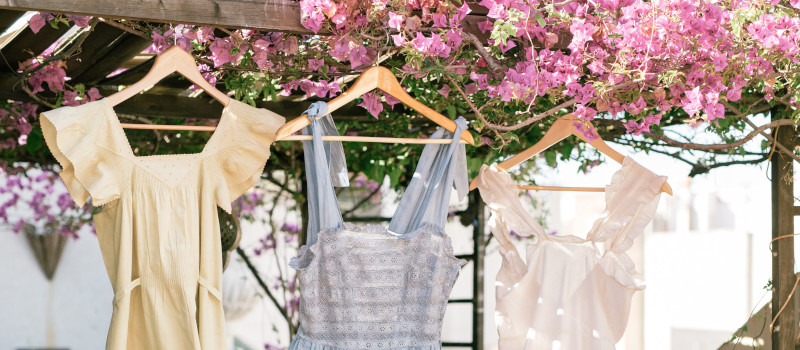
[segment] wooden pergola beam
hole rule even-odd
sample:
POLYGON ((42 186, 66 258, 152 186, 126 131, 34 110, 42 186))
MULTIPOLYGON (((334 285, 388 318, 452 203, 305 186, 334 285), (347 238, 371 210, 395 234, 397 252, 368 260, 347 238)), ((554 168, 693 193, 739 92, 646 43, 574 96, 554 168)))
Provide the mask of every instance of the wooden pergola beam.
POLYGON ((0 8, 16 10, 25 10, 74 14, 108 18, 136 20, 167 23, 180 23, 230 28, 236 28, 303 33, 307 34, 311 32, 300 25, 300 2, 285 0, 268 0, 264 1, 250 0, 148 0, 130 1, 108 0, 0 0, 0 8))
POLYGON ((31 29, 27 27, 23 30, 7 45, 2 48, 2 54, 5 60, 0 67, 0 71, 17 71, 19 62, 39 55, 69 30, 69 26, 59 25, 57 29, 48 25, 43 27, 38 33, 34 33, 31 29))
POLYGON ((80 76, 94 67, 102 58, 106 54, 114 48, 120 39, 131 34, 102 22, 98 22, 82 44, 79 50, 65 61, 67 75, 73 78, 73 79, 80 76))
MULTIPOLYGON (((300 24, 301 14, 299 2, 290 0, 219 0, 215 1, 203 0, 151 0, 129 1, 107 0, 0 0, 0 9, 23 11, 27 10, 85 15, 97 17, 167 23, 179 23, 229 28, 239 28, 273 32, 285 32, 303 34, 315 34, 300 24)), ((487 20, 486 14, 487 10, 473 1, 469 2, 474 14, 466 16, 463 25, 465 31, 474 35, 484 43, 488 41, 488 33, 482 33, 478 28, 478 24, 487 20)), ((565 49, 569 43, 570 38, 567 32, 558 34, 560 40, 554 47, 558 49, 565 49)))
POLYGON ((126 35, 121 38, 113 50, 109 50, 100 57, 94 58, 95 63, 92 64, 91 69, 89 69, 77 77, 73 76, 73 81, 93 84, 104 79, 111 73, 139 54, 151 44, 151 42, 134 35, 126 35))
MULTIPOLYGON (((202 119, 219 119, 223 106, 207 96, 193 97, 154 94, 146 93, 137 95, 115 107, 115 111, 120 114, 127 114, 146 117, 193 118, 202 119)), ((26 102, 36 102, 20 88, 23 83, 18 81, 18 77, 10 73, 1 73, 0 78, 0 99, 5 99, 26 102)), ((260 108, 265 108, 283 116, 290 120, 301 115, 308 107, 311 101, 296 102, 284 101, 260 101, 255 104, 260 108)), ((351 121, 356 120, 366 122, 376 120, 367 114, 366 109, 351 105, 337 111, 336 119, 342 121, 351 121)), ((100 90, 102 95, 107 96, 115 92, 111 90, 100 90)))
POLYGON ((18 19, 25 13, 24 11, 4 10, 0 10, 0 32, 4 32, 6 30, 18 19))

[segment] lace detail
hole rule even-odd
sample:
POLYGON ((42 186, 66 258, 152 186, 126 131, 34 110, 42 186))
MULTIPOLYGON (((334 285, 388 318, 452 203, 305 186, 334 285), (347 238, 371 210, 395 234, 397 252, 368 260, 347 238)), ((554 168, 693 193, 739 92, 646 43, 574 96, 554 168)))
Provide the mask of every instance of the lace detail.
MULTIPOLYGON (((350 349, 324 344, 311 339, 300 330, 293 340, 289 348, 293 350, 350 350, 350 349)), ((404 346, 398 344, 411 342, 408 340, 390 340, 385 343, 380 341, 376 345, 377 349, 390 350, 441 350, 442 348, 441 343, 418 346, 404 346)))
POLYGON ((360 226, 344 223, 339 227, 319 232, 317 244, 303 247, 299 256, 291 261, 292 266, 299 269, 299 282, 303 295, 300 302, 301 335, 291 344, 290 349, 334 350, 375 348, 379 349, 428 350, 440 349, 441 322, 453 284, 464 261, 454 257, 451 240, 439 226, 425 223, 417 229, 405 234, 394 234, 381 225, 360 226))

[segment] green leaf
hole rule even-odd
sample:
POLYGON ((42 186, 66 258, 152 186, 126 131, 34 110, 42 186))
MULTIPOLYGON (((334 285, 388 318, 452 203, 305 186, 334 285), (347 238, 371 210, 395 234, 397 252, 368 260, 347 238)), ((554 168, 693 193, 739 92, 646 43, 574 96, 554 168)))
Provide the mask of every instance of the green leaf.
POLYGON ((540 13, 536 13, 535 18, 537 22, 541 27, 545 27, 547 23, 546 22, 540 13))
POLYGON ((455 119, 457 116, 456 109, 454 105, 448 105, 446 108, 448 115, 449 118, 451 119, 455 119))
POLYGON ((573 144, 569 143, 564 143, 561 148, 561 153, 564 159, 569 159, 571 155, 573 148, 573 144))
POLYGON ((554 151, 550 150, 545 152, 544 156, 545 156, 546 163, 551 167, 555 167, 557 163, 557 153, 554 151))
POLYGON ((399 182, 400 177, 403 173, 403 169, 398 166, 394 165, 388 168, 388 175, 390 179, 390 184, 393 186, 398 184, 399 182))
POLYGON ((32 155, 36 155, 42 148, 44 139, 42 133, 41 128, 35 128, 29 133, 27 140, 26 148, 28 152, 32 155))

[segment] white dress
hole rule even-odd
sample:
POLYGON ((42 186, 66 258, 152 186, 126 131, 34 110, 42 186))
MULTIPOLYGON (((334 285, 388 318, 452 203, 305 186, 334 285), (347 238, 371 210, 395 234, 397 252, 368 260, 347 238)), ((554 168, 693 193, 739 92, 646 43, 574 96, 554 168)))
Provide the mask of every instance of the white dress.
POLYGON ((660 188, 667 178, 656 175, 629 158, 625 158, 622 167, 613 177, 605 192, 606 211, 595 223, 585 239, 570 235, 558 236, 548 235, 532 216, 524 209, 518 199, 519 191, 508 173, 485 166, 480 171, 478 185, 482 197, 492 212, 490 223, 491 230, 500 243, 503 262, 496 281, 496 319, 499 336, 499 349, 504 350, 590 350, 613 349, 624 333, 634 292, 643 289, 645 285, 633 262, 625 252, 654 216, 658 202, 660 188), (534 236, 536 241, 527 247, 527 262, 523 261, 511 241, 509 229, 522 236, 534 236), (605 246, 604 252, 598 248, 598 242, 605 246))

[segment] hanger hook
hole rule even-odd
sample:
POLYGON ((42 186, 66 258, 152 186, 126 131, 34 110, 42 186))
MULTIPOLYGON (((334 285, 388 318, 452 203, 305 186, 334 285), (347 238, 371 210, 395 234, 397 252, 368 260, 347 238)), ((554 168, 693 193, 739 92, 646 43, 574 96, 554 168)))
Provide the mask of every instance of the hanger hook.
POLYGON ((170 23, 170 27, 173 31, 173 46, 177 46, 177 32, 175 28, 174 28, 172 23, 170 23))

